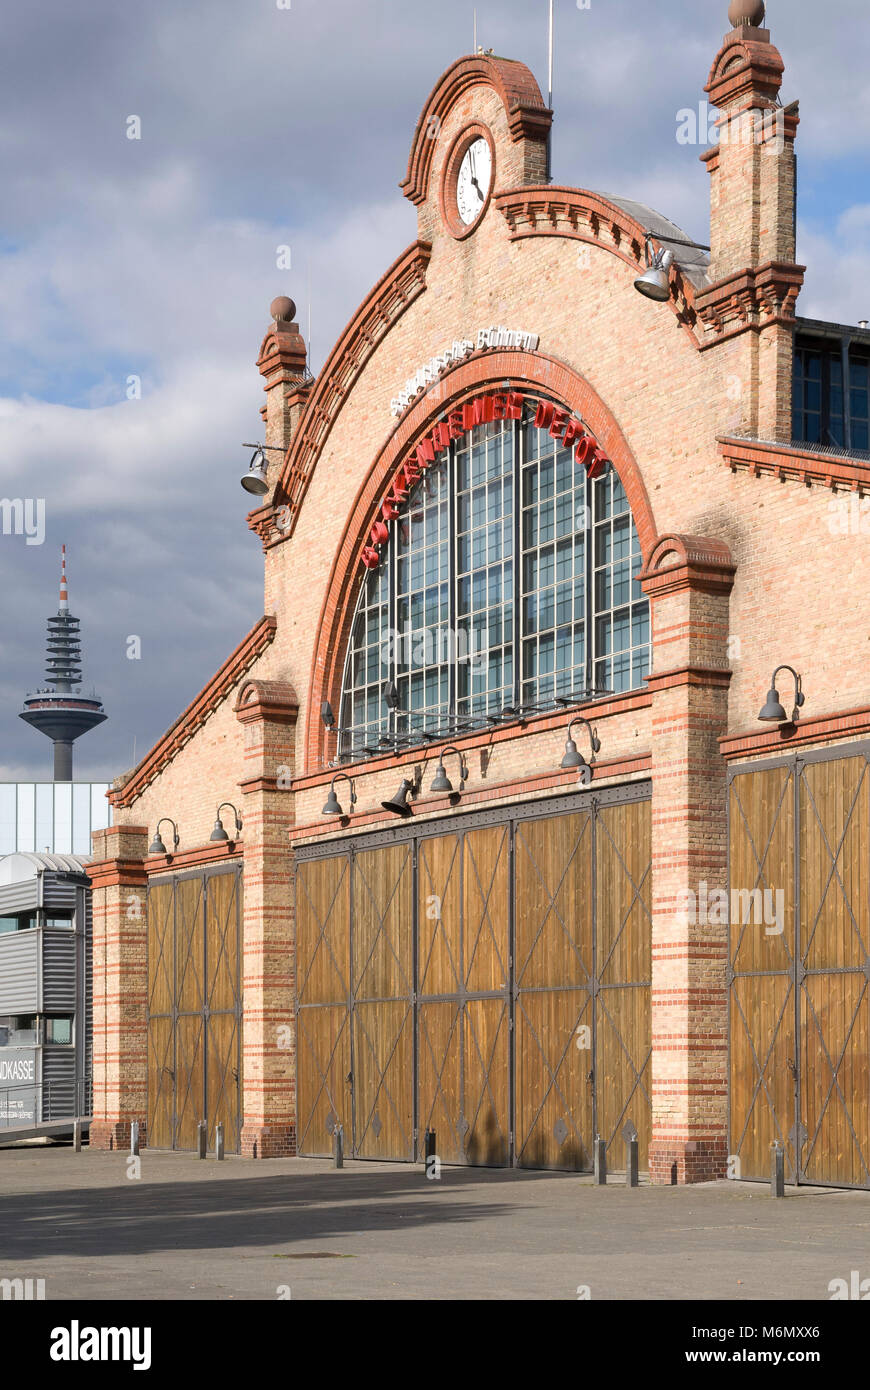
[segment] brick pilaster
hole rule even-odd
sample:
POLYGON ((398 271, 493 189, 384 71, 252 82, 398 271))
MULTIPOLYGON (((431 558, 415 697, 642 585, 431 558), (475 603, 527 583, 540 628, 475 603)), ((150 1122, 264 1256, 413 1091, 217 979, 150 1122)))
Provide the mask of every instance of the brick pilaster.
POLYGON ((92 885, 93 925, 93 1117, 90 1129, 91 1148, 114 1149, 129 1146, 131 1121, 139 1121, 141 1145, 147 1142, 147 928, 145 907, 147 832, 146 827, 118 826, 93 834, 93 861, 86 866, 92 885))
POLYGON ((246 776, 240 785, 243 798, 244 836, 243 987, 244 1030, 243 1045, 243 1124, 240 1150, 245 1157, 264 1158, 292 1155, 296 1152, 295 1029, 295 949, 291 895, 292 858, 287 835, 292 821, 292 793, 288 790, 293 769, 297 700, 292 687, 281 682, 251 681, 243 685, 235 711, 244 731, 246 776))
POLYGON ((726 731, 729 672, 727 661, 728 607, 734 572, 727 545, 703 538, 671 535, 658 542, 641 581, 652 603, 653 670, 647 682, 653 693, 652 730, 653 799, 652 804, 652 1137, 649 1160, 653 1183, 686 1183, 724 1176, 727 1144, 727 924, 711 925, 686 911, 689 894, 726 888, 725 767, 717 740, 726 731))

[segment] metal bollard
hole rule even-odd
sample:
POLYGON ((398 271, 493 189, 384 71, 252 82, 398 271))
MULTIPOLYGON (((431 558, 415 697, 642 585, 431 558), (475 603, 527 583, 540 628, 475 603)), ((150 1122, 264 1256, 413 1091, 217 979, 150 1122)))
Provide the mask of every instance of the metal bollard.
POLYGON ((77 1153, 81 1152, 82 1148, 82 1122, 75 1119, 73 1129, 73 1151, 77 1153))
POLYGON ((199 1121, 197 1128, 197 1153, 199 1159, 205 1159, 207 1152, 207 1129, 205 1121, 199 1121))
POLYGON ((217 1122, 215 1129, 215 1156, 217 1160, 224 1160, 224 1134, 222 1122, 217 1122))
POLYGON ((638 1138, 626 1139, 626 1185, 631 1188, 635 1188, 639 1186, 638 1167, 638 1138))
POLYGON ((785 1194, 785 1177, 784 1160, 785 1156, 783 1148, 777 1140, 771 1147, 772 1162, 771 1167, 771 1196, 775 1198, 783 1198, 785 1194))
POLYGON ((139 1121, 132 1121, 130 1127, 130 1156, 139 1156, 139 1121))
POLYGON ((596 1136, 593 1147, 594 1155, 594 1179, 595 1185, 606 1185, 607 1177, 606 1148, 606 1141, 596 1136))
POLYGON ((432 1129, 427 1129, 424 1134, 424 1165, 428 1168, 429 1159, 436 1157, 436 1132, 432 1129))
POLYGON ((333 1162, 336 1169, 343 1169, 343 1129, 340 1124, 336 1124, 333 1130, 333 1162))

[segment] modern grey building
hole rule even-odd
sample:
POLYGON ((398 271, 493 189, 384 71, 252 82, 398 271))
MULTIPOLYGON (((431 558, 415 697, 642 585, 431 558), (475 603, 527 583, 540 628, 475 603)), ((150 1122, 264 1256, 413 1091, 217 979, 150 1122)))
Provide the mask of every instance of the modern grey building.
POLYGON ((0 1130, 17 1129, 89 1114, 92 1034, 92 943, 91 896, 83 861, 68 854, 15 853, 0 857, 0 1130))

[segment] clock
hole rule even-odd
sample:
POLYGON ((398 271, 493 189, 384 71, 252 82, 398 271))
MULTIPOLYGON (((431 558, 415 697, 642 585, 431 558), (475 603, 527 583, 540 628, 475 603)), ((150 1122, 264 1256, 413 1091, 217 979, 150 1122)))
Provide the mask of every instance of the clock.
POLYGON ((488 141, 480 135, 469 145, 461 161, 456 184, 456 199, 459 216, 463 224, 468 228, 474 224, 485 207, 491 186, 492 172, 492 156, 488 141))
POLYGON ((493 140, 487 128, 481 124, 476 123, 464 130, 455 142, 445 165, 442 187, 442 211, 449 230, 457 238, 466 237, 476 228, 488 206, 494 182, 495 165, 493 140))

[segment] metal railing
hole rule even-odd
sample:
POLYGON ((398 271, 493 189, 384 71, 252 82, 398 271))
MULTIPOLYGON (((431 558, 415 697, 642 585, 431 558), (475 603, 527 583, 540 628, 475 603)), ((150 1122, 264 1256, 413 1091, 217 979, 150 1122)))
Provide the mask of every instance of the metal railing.
POLYGON ((77 1118, 89 1119, 92 1112, 92 1079, 88 1077, 75 1080, 57 1079, 38 1082, 26 1082, 0 1088, 0 1137, 4 1128, 17 1129, 57 1121, 77 1118))

